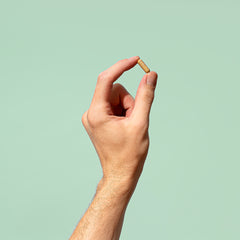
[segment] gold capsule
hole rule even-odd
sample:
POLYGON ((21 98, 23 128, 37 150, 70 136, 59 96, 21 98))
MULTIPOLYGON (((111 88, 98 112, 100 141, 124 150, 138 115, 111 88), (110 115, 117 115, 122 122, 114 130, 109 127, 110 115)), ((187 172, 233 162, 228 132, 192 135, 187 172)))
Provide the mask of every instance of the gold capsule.
POLYGON ((150 70, 144 62, 140 59, 139 58, 138 63, 143 70, 147 73, 151 71, 150 70))

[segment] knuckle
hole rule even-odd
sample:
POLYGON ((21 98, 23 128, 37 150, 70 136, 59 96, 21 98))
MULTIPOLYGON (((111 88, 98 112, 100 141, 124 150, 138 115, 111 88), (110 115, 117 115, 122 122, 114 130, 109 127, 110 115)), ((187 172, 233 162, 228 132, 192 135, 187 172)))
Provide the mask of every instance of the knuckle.
POLYGON ((95 124, 95 117, 93 113, 91 112, 89 112, 88 116, 87 114, 87 119, 90 126, 94 126, 95 124))
POLYGON ((114 87, 118 88, 123 86, 119 83, 115 83, 114 86, 114 87))
POLYGON ((87 123, 87 112, 85 112, 82 116, 81 120, 84 127, 86 127, 87 123))
POLYGON ((98 76, 98 82, 101 82, 108 78, 108 74, 107 71, 105 71, 101 72, 98 76))
POLYGON ((98 126, 101 122, 101 119, 98 113, 98 111, 92 110, 94 111, 89 111, 88 115, 87 116, 88 123, 90 127, 94 128, 98 126))
POLYGON ((103 79, 104 75, 104 72, 101 72, 98 76, 98 80, 99 80, 103 79))
POLYGON ((121 90, 119 89, 123 89, 123 87, 120 83, 116 83, 113 85, 114 89, 121 90))

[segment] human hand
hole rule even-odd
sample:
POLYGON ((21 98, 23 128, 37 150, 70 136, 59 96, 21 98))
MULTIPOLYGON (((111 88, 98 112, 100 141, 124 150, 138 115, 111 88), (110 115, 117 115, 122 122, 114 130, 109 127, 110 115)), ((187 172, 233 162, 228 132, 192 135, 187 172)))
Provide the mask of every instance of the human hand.
POLYGON ((149 146, 149 137, 148 133, 149 121, 149 115, 154 96, 154 92, 158 76, 156 72, 150 72, 144 75, 139 85, 135 100, 122 85, 114 82, 126 71, 134 67, 137 63, 139 57, 132 57, 132 58, 121 60, 106 70, 99 74, 93 98, 89 109, 82 115, 82 122, 96 150, 100 160, 103 171, 103 179, 118 182, 126 181, 129 182, 136 181, 141 174, 148 150, 149 146))

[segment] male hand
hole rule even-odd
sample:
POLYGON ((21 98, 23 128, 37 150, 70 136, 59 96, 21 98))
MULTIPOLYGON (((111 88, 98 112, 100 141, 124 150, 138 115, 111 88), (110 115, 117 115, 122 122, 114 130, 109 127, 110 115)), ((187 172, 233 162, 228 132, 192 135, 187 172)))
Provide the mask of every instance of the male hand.
POLYGON ((147 155, 149 144, 148 128, 149 124, 149 114, 153 99, 157 79, 157 75, 154 71, 144 75, 139 85, 135 100, 122 85, 114 83, 123 73, 136 65, 139 57, 134 57, 120 61, 99 75, 94 95, 89 109, 83 114, 82 119, 83 124, 89 135, 94 145, 100 159, 103 171, 103 177, 99 183, 93 200, 89 207, 75 229, 69 240, 118 240, 120 236, 126 209, 129 201, 133 193, 143 168, 144 163, 147 155))
POLYGON ((126 71, 134 67, 137 63, 139 57, 132 57, 128 59, 121 60, 106 70, 99 74, 94 95, 89 109, 82 115, 82 122, 95 148, 100 159, 103 172, 103 180, 109 182, 130 184, 136 182, 141 174, 148 150, 149 144, 148 128, 149 126, 149 115, 154 96, 154 92, 158 76, 156 72, 151 72, 144 75, 139 85, 135 100, 122 85, 114 82, 126 71))

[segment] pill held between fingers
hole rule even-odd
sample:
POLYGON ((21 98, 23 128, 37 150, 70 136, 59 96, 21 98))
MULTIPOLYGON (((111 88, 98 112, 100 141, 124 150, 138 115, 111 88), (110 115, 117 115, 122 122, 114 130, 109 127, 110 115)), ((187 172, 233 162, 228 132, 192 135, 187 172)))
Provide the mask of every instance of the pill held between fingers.
POLYGON ((140 59, 139 58, 138 63, 143 70, 147 73, 151 71, 150 70, 144 62, 140 59))

